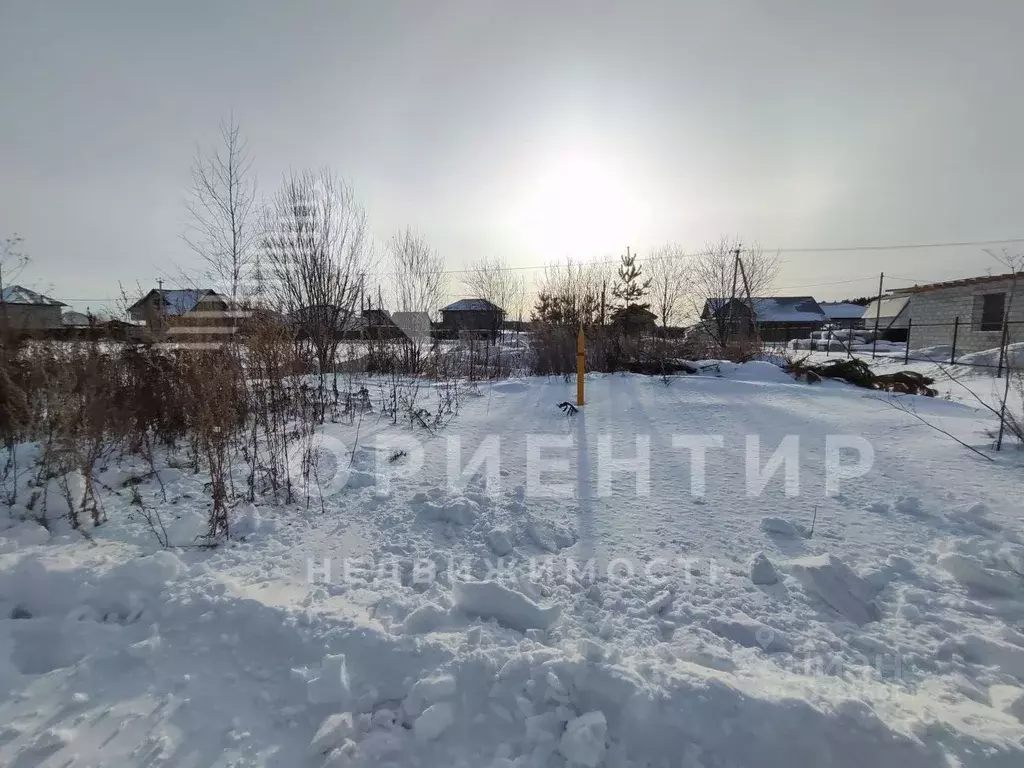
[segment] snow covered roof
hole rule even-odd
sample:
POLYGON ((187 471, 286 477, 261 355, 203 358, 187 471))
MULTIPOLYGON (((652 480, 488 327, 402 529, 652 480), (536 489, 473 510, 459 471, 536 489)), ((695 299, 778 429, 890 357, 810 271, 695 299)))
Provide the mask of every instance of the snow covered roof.
POLYGON ((900 316, 906 308, 910 300, 910 296, 887 296, 882 298, 880 302, 876 299, 864 308, 861 317, 869 322, 878 317, 884 326, 888 326, 892 320, 900 316))
POLYGON ((486 299, 480 298, 472 298, 470 299, 461 299, 443 308, 443 311, 495 311, 504 312, 501 308, 486 299))
POLYGON ((818 302, 819 306, 830 320, 851 320, 863 318, 864 306, 857 304, 841 302, 818 302))
MULTIPOLYGON (((827 319, 826 314, 814 299, 808 295, 801 297, 752 297, 751 301, 753 306, 756 321, 760 323, 769 322, 776 323, 821 322, 827 319)), ((712 313, 716 313, 728 305, 729 300, 725 298, 713 298, 707 301, 712 313)), ((742 304, 747 304, 746 299, 736 298, 742 304)))
POLYGON ((4 288, 0 299, 3 303, 36 305, 51 306, 66 306, 64 303, 18 285, 11 285, 4 288))
POLYGON ((93 324, 89 315, 85 313, 74 311, 67 311, 62 314, 62 322, 64 326, 81 327, 88 327, 93 324))
POLYGON ((212 298, 226 301, 226 298, 209 289, 154 289, 133 305, 130 309, 137 307, 155 294, 163 298, 165 313, 172 316, 180 316, 193 311, 200 302, 207 298, 212 298))

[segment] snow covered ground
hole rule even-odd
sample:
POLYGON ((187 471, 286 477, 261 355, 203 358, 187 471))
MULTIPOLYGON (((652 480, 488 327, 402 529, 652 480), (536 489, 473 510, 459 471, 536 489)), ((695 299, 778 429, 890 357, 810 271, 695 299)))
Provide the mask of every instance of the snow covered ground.
MULTIPOLYGON (((996 349, 959 356, 955 365, 949 364, 950 346, 912 348, 909 361, 905 363, 904 352, 879 351, 873 359, 869 351, 853 351, 853 356, 865 361, 879 374, 905 370, 917 371, 936 380, 934 386, 941 398, 954 400, 972 406, 980 405, 979 400, 992 407, 998 407, 1005 389, 1005 378, 995 376, 999 355, 996 349)), ((1024 406, 1015 378, 1024 367, 1024 344, 1010 345, 1008 357, 1012 370, 1009 403, 1019 414, 1024 406)), ((790 353, 797 356, 808 355, 814 363, 846 358, 846 352, 808 352, 801 350, 790 353)))
MULTIPOLYGON (((556 378, 485 383, 448 426, 433 434, 364 420, 357 438, 354 427, 326 426, 321 499, 285 507, 240 505, 231 543, 212 551, 188 546, 159 551, 125 484, 144 471, 128 460, 101 473, 109 522, 83 535, 45 531, 14 508, 0 526, 0 765, 26 766, 704 766, 1021 766, 1024 762, 1024 453, 1008 450, 986 462, 871 392, 831 382, 809 386, 762 362, 671 379, 625 375, 589 376, 586 407, 567 417, 555 405, 574 396, 575 385, 556 378)), ((169 467, 160 472, 168 501, 153 478, 137 486, 147 506, 159 503, 173 542, 187 546, 205 525, 204 477, 169 467)), ((912 398, 917 412, 969 444, 985 449, 994 418, 969 398, 912 398)))

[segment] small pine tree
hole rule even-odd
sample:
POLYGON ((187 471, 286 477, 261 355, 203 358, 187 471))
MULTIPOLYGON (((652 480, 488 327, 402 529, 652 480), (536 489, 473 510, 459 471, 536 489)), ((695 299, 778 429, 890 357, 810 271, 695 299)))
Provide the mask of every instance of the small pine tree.
POLYGON ((636 307, 649 310, 650 303, 640 303, 641 299, 646 296, 652 279, 642 280, 642 267, 636 264, 636 254, 631 254, 627 248, 627 253, 621 257, 621 263, 618 269, 617 280, 612 290, 613 296, 622 302, 623 308, 636 307))

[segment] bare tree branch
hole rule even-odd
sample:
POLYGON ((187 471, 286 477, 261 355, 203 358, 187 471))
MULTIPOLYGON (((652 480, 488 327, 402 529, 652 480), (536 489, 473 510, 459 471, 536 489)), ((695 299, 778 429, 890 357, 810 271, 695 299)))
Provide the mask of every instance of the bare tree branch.
POLYGON ((653 311, 661 318, 662 326, 666 327, 681 314, 683 300, 688 290, 689 267, 684 249, 676 244, 667 244, 658 248, 652 253, 645 266, 650 280, 649 295, 653 311))
POLYGON ((568 257, 564 263, 554 263, 545 268, 539 284, 537 302, 532 313, 535 320, 554 325, 587 326, 606 323, 611 314, 611 290, 614 276, 607 264, 578 262, 568 257))
POLYGON ((187 206, 191 219, 182 236, 191 249, 207 263, 209 277, 215 288, 229 296, 234 304, 245 290, 245 284, 257 256, 259 237, 256 203, 256 181, 252 171, 252 159, 237 123, 231 118, 220 125, 222 146, 208 151, 197 150, 192 169, 192 199, 187 206))
POLYGON ((264 253, 269 276, 269 293, 278 309, 287 313, 298 323, 302 335, 312 346, 322 373, 333 368, 340 335, 349 324, 365 285, 365 274, 371 265, 366 212, 355 202, 351 189, 325 169, 317 173, 307 171, 288 173, 271 204, 264 240, 264 253))
MULTIPOLYGON (((695 318, 700 318, 707 304, 714 299, 728 299, 732 295, 735 258, 735 250, 740 247, 739 241, 723 238, 717 243, 708 245, 704 252, 694 257, 689 263, 690 309, 695 318)), ((758 244, 741 250, 749 293, 752 298, 771 295, 780 265, 779 253, 766 253, 758 244)), ((705 330, 720 344, 724 344, 728 339, 731 324, 727 312, 720 312, 711 316, 704 325, 705 330)), ((747 290, 741 284, 737 284, 736 296, 745 302, 747 290)))
POLYGON ((447 296, 448 282, 443 259, 440 254, 429 246, 423 237, 408 227, 392 236, 387 247, 393 272, 394 288, 397 310, 404 312, 427 312, 433 320, 447 296))
POLYGON ((473 293, 475 298, 483 298, 502 308, 508 318, 521 318, 525 309, 526 293, 526 281, 522 273, 514 270, 500 257, 484 257, 469 265, 462 281, 469 292, 473 293))

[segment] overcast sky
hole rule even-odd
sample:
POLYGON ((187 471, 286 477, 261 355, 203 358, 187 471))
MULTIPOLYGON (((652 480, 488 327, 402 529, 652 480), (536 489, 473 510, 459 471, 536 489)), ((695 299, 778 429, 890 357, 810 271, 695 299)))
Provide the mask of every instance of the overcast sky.
MULTIPOLYGON (((304 0, 211 2, 0 0, 0 238, 18 232, 34 262, 20 280, 82 309, 117 295, 117 284, 154 286, 157 277, 195 266, 182 239, 190 164, 196 145, 214 142, 219 120, 233 111, 255 155, 261 190, 269 195, 286 169, 329 166, 348 181, 368 210, 379 239, 408 224, 419 229, 455 269, 486 253, 528 267, 567 255, 612 258, 628 245, 642 253, 668 240, 695 250, 725 234, 779 249, 1024 238, 1024 44, 1024 3, 1019 0, 864 0, 853 2, 738 0, 639 2, 308 2, 304 0)), ((951 279, 998 268, 979 246, 879 252, 785 253, 778 290, 830 299, 873 292, 879 271, 922 280, 951 279)))

